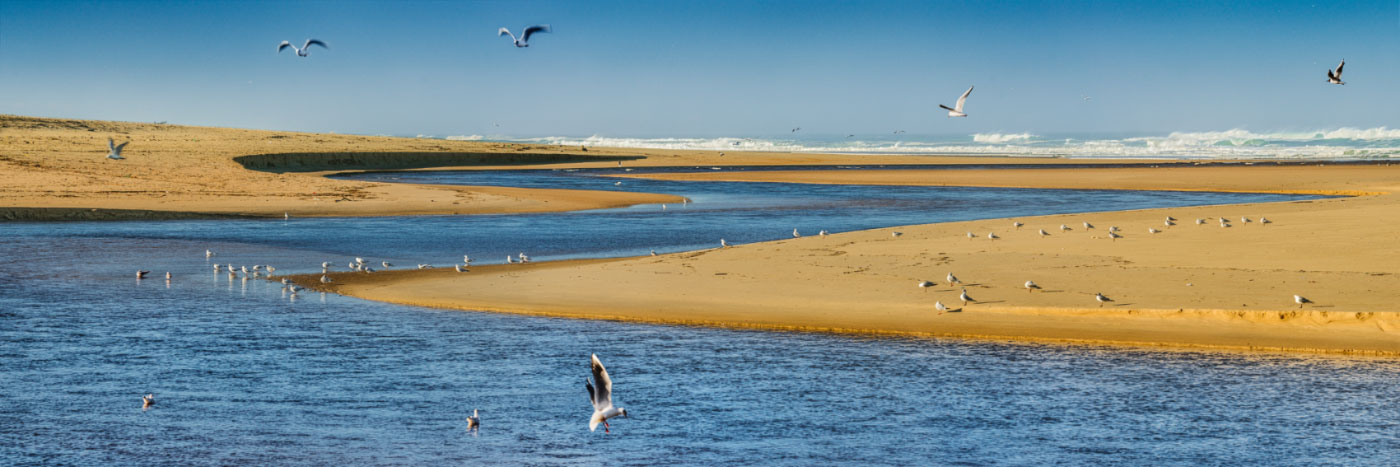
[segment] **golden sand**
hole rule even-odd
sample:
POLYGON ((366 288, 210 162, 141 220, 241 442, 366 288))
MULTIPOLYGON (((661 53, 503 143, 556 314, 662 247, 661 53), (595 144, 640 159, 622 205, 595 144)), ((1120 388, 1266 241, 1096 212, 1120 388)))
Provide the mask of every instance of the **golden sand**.
POLYGON ((1400 206, 1392 193, 1400 186, 1400 167, 1340 165, 1316 167, 1236 166, 1098 169, 762 172, 653 175, 658 178, 1029 187, 1359 193, 1366 196, 1292 202, 1160 209, 1018 218, 1020 230, 1004 219, 898 227, 641 258, 477 267, 466 273, 439 270, 388 275, 339 274, 329 289, 351 296, 411 305, 581 318, 764 329, 961 337, 1132 345, 1400 355, 1400 227, 1400 206), (1292 295, 1300 294, 1317 302, 1299 310, 1292 295), (962 311, 941 314, 933 309, 935 300, 962 311), (964 307, 957 297, 962 286, 976 301, 964 307), (949 271, 964 281, 957 288, 943 282, 949 271), (1100 292, 1115 300, 1101 308, 1093 296, 1100 292), (1120 226, 1123 238, 1110 240, 1105 229, 1120 226), (1044 288, 1030 293, 1021 285, 1029 279, 1044 288), (939 284, 927 290, 916 286, 923 279, 939 284), (1231 218, 1231 228, 1218 227, 1218 217, 1231 218), (1169 214, 1179 219, 1170 229, 1162 223, 1169 214))

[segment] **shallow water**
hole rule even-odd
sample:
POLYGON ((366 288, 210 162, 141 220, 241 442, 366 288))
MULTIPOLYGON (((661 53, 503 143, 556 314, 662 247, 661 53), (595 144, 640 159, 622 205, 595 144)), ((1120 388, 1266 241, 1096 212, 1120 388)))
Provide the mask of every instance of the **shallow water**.
MULTIPOLYGON (((1041 190, 914 189, 657 182, 697 201, 682 209, 647 206, 598 212, 512 216, 449 216, 407 219, 333 219, 17 224, 0 224, 0 410, 0 464, 439 464, 481 461, 510 464, 769 463, 803 465, 848 462, 887 464, 1161 463, 1368 464, 1394 462, 1400 452, 1397 435, 1400 363, 1387 360, 1176 352, 736 331, 554 319, 423 309, 308 293, 290 300, 276 283, 215 275, 201 252, 212 247, 220 264, 277 264, 281 270, 311 270, 322 261, 362 255, 372 260, 450 262, 464 251, 491 258, 524 250, 539 258, 625 254, 708 246, 721 234, 736 242, 784 238, 792 228, 841 230, 965 218, 1029 214, 1058 199, 1064 211, 1252 199, 1244 195, 1048 192, 1041 190), (615 378, 615 401, 633 416, 614 422, 612 435, 586 431, 589 407, 583 385, 589 353, 598 353, 615 378), (462 419, 480 408, 485 427, 469 434, 462 419), (135 280, 137 266, 176 277, 135 280), (159 401, 152 410, 140 411, 139 396, 152 391, 159 401)), ((474 174, 516 184, 541 175, 474 174)), ((617 190, 659 188, 630 180, 617 190)), ((610 181, 570 175, 581 185, 610 181)))

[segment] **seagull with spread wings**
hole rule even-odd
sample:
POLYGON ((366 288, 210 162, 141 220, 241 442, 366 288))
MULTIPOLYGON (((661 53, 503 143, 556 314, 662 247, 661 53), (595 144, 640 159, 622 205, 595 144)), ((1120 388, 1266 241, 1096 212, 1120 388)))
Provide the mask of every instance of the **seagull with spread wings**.
POLYGON ((605 428, 605 432, 610 432, 610 427, 606 421, 610 418, 619 416, 628 417, 626 409, 614 407, 611 396, 612 388, 612 383, 606 370, 594 353, 591 357, 592 383, 586 379, 585 384, 590 396, 590 400, 594 408, 594 412, 591 417, 589 423, 590 431, 596 431, 596 426, 601 423, 605 428))
POLYGON ((308 57, 309 47, 313 45, 318 45, 328 49, 328 45, 322 41, 312 38, 314 39, 307 39, 303 46, 299 48, 293 45, 288 41, 282 41, 278 47, 278 53, 289 47, 293 49, 296 56, 301 57, 308 57))
POLYGON ((524 28, 519 37, 511 33, 507 27, 501 27, 498 31, 498 36, 509 36, 512 40, 515 46, 520 48, 529 47, 528 41, 533 34, 540 33, 550 33, 552 30, 550 25, 534 25, 524 28))
POLYGON ((963 93, 957 101, 954 107, 951 108, 945 105, 940 104, 939 107, 948 110, 948 117, 965 117, 968 115, 963 111, 966 100, 974 88, 971 85, 968 90, 963 93))

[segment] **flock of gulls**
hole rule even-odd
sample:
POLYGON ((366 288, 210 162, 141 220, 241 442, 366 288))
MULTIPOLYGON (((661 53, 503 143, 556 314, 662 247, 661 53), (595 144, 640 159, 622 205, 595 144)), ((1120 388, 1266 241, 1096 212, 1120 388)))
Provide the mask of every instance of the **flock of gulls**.
MULTIPOLYGON (((613 406, 612 395, 613 386, 610 376, 595 353, 590 358, 591 375, 585 379, 585 386, 593 412, 589 419, 589 429, 594 432, 601 423, 607 432, 611 433, 608 420, 619 416, 628 418, 627 409, 613 406)), ((204 255, 207 261, 213 262, 212 268, 215 274, 227 273, 230 280, 240 278, 245 281, 251 278, 272 279, 278 268, 268 265, 238 266, 231 264, 220 264, 214 261, 215 251, 206 249, 204 255)), ((346 265, 349 270, 369 274, 375 271, 370 262, 362 257, 356 257, 346 265)), ((306 290, 284 276, 280 281, 283 292, 289 293, 294 301, 298 293, 306 290)), ((468 431, 477 431, 482 423, 478 411, 474 409, 472 415, 466 419, 468 431)), ((334 283, 328 275, 333 267, 330 261, 320 263, 321 269, 320 283, 334 283)), ((507 256, 507 264, 522 264, 530 261, 529 256, 522 252, 515 255, 507 256)), ((469 255, 463 255, 461 264, 453 264, 456 272, 467 272, 473 260, 469 255)), ((147 394, 141 398, 143 412, 155 405, 155 394, 147 394)), ((137 270, 136 277, 138 281, 144 280, 150 270, 137 270)), ((430 264, 416 264, 417 269, 422 270, 435 268, 430 264)), ((388 261, 380 261, 379 265, 386 269, 395 265, 388 261)), ((172 280, 172 274, 166 271, 165 276, 167 284, 172 280)))
MULTIPOLYGON (((960 292, 958 298, 964 306, 978 302, 969 295, 961 280, 951 272, 946 275, 945 280, 950 287, 959 288, 960 292)), ((1243 224, 1248 223, 1258 223, 1261 227, 1274 223, 1266 217, 1250 218, 1242 215, 1238 221, 1243 224)), ((1120 228, 1116 226, 1110 226, 1106 229, 1107 237, 1112 241, 1124 237, 1120 228)), ((1099 307, 1114 300, 1098 291, 1092 295, 1099 307)), ((916 286, 926 292, 937 285, 934 281, 916 280, 916 286)), ((1022 286, 1029 293, 1044 289, 1032 280, 1026 280, 1022 286)), ((957 312, 963 309, 951 309, 941 301, 935 301, 934 307, 937 312, 957 312)), ((1314 302, 1305 297, 1294 294, 1292 299, 1300 308, 1314 302)), ((1231 218, 1223 217, 1216 218, 1221 228, 1233 228, 1231 218)), ((1177 225, 1176 218, 1168 216, 1162 222, 1163 228, 1169 228, 1177 225)), ((1042 238, 1054 235, 1041 227, 1035 234, 1042 238)), ((983 237, 969 230, 965 235, 968 240, 975 240, 983 237)), ((1058 230, 1062 233, 1075 230, 1067 224, 1060 224, 1058 230)), ((1083 220, 1082 225, 1084 230, 1096 230, 1095 225, 1083 220)), ((1012 231, 1020 229, 1026 225, 1019 221, 1012 221, 1012 231)), ((993 232, 989 232, 985 238, 996 241, 1002 237, 993 232)), ((1166 230, 1148 227, 1147 232, 1151 235, 1161 233, 1166 230)), ((1202 226, 1207 224, 1207 218, 1196 218, 1195 225, 1202 226)), ((899 238, 902 232, 892 232, 892 237, 899 238)), ((794 228, 793 237, 801 236, 794 228)))

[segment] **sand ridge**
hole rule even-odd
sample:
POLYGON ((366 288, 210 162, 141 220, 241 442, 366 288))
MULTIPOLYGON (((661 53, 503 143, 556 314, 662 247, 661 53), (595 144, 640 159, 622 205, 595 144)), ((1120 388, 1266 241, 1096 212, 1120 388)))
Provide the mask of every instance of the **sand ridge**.
POLYGON ((654 178, 763 180, 879 184, 886 175, 889 182, 939 184, 950 176, 972 186, 996 178, 1008 186, 1061 188, 1186 189, 1368 194, 1364 196, 1300 201, 1025 217, 1019 230, 1007 218, 859 231, 648 257, 579 263, 484 266, 467 273, 409 272, 393 276, 344 275, 330 288, 339 293, 376 300, 424 306, 582 318, 725 327, 1227 349, 1272 350, 1400 356, 1400 316, 1395 313, 1400 282, 1400 208, 1392 192, 1400 183, 1400 168, 1379 164, 1359 166, 1148 168, 1023 170, 758 172, 647 175, 654 178), (1318 302, 1300 310, 1291 300, 1295 292, 1318 302), (932 308, 936 300, 963 311, 939 314, 932 308), (1115 300, 1100 309, 1092 296, 1099 291, 1115 300), (963 286, 976 301, 963 307, 957 296, 963 286), (951 271, 964 281, 955 288, 942 280, 951 271), (1028 293, 1021 285, 1031 279, 1045 289, 1028 293), (1120 226, 1122 239, 1109 239, 1106 228, 1120 226), (922 279, 939 283, 929 290, 915 287, 922 279), (1174 227, 1162 224, 1168 215, 1179 219, 1174 227), (1230 219, 1231 228, 1219 227, 1219 217, 1230 219))

